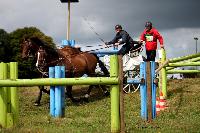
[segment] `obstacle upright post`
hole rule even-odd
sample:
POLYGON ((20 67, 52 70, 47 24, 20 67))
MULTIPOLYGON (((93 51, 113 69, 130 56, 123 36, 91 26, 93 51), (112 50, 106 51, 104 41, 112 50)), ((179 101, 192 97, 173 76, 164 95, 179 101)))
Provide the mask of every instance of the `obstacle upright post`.
MULTIPOLYGON (((3 127, 7 127, 7 89, 4 87, 0 87, 0 126, 3 127)), ((3 79, 5 79, 5 73, 7 73, 6 66, 6 64, 4 63, 0 63, 0 77, 1 81, 3 79)))
MULTIPOLYGON (((50 86, 50 115, 54 117, 55 115, 55 86, 50 86)), ((49 78, 55 78, 55 67, 49 67, 49 78)))
MULTIPOLYGON (((12 126, 17 124, 18 120, 19 111, 18 102, 17 88, 15 87, 0 87, 0 126, 3 127, 12 127, 12 126)), ((0 79, 9 79, 13 80, 17 79, 18 75, 17 63, 16 62, 6 63, 2 63, 4 62, 0 63, 0 79)))
POLYGON ((155 76, 155 70, 156 66, 155 68, 155 63, 153 60, 151 63, 151 82, 152 96, 152 118, 153 120, 156 116, 156 86, 154 82, 155 76))
MULTIPOLYGON (((162 92, 164 97, 166 98, 167 96, 167 78, 166 67, 164 67, 161 69, 162 81, 162 88, 159 88, 163 90, 161 90, 162 92)), ((166 60, 166 53, 164 49, 162 47, 161 51, 162 55, 161 61, 161 65, 162 63, 163 65, 166 60)))
MULTIPOLYGON (((54 117, 64 117, 65 106, 64 105, 65 96, 64 91, 64 87, 62 86, 50 86, 50 115, 54 117)), ((54 67, 50 67, 49 70, 49 77, 52 78, 64 78, 65 76, 65 67, 63 66, 56 66, 54 67)))
MULTIPOLYGON (((18 92, 18 88, 16 87, 10 87, 10 92, 11 98, 10 96, 11 106, 11 111, 13 119, 13 123, 14 125, 18 123, 19 115, 19 103, 18 92)), ((16 80, 18 77, 18 63, 16 62, 11 62, 10 65, 10 79, 12 80, 16 80)))
POLYGON ((144 79, 144 83, 140 84, 140 88, 141 102, 141 115, 142 119, 144 119, 150 121, 156 117, 156 85, 154 84, 155 72, 155 62, 142 62, 140 65, 140 78, 142 78, 144 79))
POLYGON ((146 91, 147 93, 146 78, 146 63, 144 62, 143 61, 140 65, 140 78, 143 78, 145 82, 144 84, 140 84, 140 89, 141 103, 141 117, 146 120, 147 120, 147 95, 146 91))
MULTIPOLYGON (((110 89, 111 97, 111 132, 113 133, 120 132, 120 117, 119 113, 120 115, 119 108, 120 108, 119 105, 120 104, 119 101, 119 91, 120 87, 118 83, 117 85, 111 85, 111 91, 110 89)), ((118 56, 116 55, 111 55, 110 58, 110 77, 118 77, 118 56)))
MULTIPOLYGON (((62 112, 61 117, 64 117, 65 115, 65 86, 61 86, 61 92, 62 90, 61 95, 61 99, 62 103, 61 104, 62 112)), ((61 66, 61 78, 65 78, 65 66, 61 66)))

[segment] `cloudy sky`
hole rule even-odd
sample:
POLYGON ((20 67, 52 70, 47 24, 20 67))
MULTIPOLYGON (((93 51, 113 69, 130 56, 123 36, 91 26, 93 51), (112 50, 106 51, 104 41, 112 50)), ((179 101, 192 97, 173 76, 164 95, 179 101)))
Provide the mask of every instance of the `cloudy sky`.
MULTIPOLYGON (((165 48, 167 52, 167 58, 176 57, 194 53, 196 47, 194 37, 200 38, 200 0, 79 0, 79 3, 71 4, 71 26, 70 39, 76 40, 76 43, 85 49, 84 45, 92 45, 94 46, 102 43, 92 30, 88 24, 88 22, 92 25, 101 38, 108 42, 115 36, 114 27, 117 24, 121 24, 126 31, 135 39, 137 40, 144 29, 145 22, 149 20, 153 22, 153 26, 157 28, 162 35, 164 39, 165 48), (87 23, 84 19, 85 17, 88 21, 87 23)), ((67 4, 63 4, 58 0, 0 0, 0 27, 8 32, 12 32, 18 28, 22 28, 26 26, 34 26, 38 28, 47 35, 51 36, 53 38, 55 43, 60 44, 62 39, 66 39, 67 26, 67 4)), ((198 42, 198 51, 200 51, 200 39, 198 42)))

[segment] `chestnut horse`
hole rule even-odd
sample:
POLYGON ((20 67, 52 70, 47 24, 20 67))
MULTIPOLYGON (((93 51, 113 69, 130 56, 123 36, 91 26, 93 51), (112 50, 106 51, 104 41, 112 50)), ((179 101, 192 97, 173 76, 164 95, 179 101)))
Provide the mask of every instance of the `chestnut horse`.
MULTIPOLYGON (((105 76, 109 76, 109 73, 107 69, 104 65, 102 61, 94 54, 89 53, 80 51, 78 48, 74 48, 69 46, 67 46, 61 49, 56 49, 46 44, 38 38, 36 37, 31 37, 33 38, 25 39, 24 41, 21 46, 22 46, 22 58, 26 58, 30 56, 31 54, 37 60, 36 65, 37 70, 41 73, 43 77, 47 77, 48 75, 48 69, 49 67, 58 65, 61 66, 65 66, 66 71, 65 72, 66 77, 80 77, 84 75, 85 74, 92 77, 96 75, 95 70, 98 62, 102 71, 104 72, 105 76)), ((67 95, 73 102, 77 101, 72 95, 72 86, 66 86, 67 95)), ((42 95, 42 91, 45 92, 50 93, 41 87, 40 90, 38 97, 35 103, 35 105, 39 105, 42 95)), ((90 86, 85 97, 87 101, 92 88, 92 86, 90 86)), ((100 87, 102 88, 105 95, 108 95, 109 93, 104 87, 100 87)))

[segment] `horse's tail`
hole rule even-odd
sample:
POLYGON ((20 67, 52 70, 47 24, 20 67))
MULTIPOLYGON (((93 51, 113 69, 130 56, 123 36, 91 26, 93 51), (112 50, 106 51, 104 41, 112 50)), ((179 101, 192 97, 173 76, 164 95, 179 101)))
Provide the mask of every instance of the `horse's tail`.
POLYGON ((110 74, 104 63, 101 61, 97 55, 98 54, 92 53, 97 59, 97 60, 99 64, 100 69, 101 67, 101 72, 102 70, 105 76, 109 76, 110 74))

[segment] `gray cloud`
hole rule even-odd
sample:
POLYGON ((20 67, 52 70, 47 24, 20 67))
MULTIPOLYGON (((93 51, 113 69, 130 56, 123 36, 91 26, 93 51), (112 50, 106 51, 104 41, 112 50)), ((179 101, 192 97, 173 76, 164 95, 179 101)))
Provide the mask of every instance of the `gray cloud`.
MULTIPOLYGON (((75 39, 77 43, 84 45, 89 44, 99 44, 101 43, 97 36, 93 32, 83 18, 86 17, 91 24, 104 40, 108 41, 112 39, 115 34, 113 28, 115 24, 121 24, 125 30, 129 32, 131 36, 137 38, 144 29, 144 24, 147 20, 151 20, 156 28, 163 34, 165 41, 167 51, 173 56, 179 56, 184 53, 180 51, 186 51, 191 48, 190 45, 194 43, 193 36, 197 36, 200 37, 199 28, 200 30, 200 19, 198 9, 200 4, 199 0, 126 0, 120 1, 122 0, 80 0, 80 3, 71 4, 71 39, 75 39), (176 52, 172 52, 174 48, 181 48, 181 50, 176 52), (183 42, 179 41, 184 39, 184 43, 183 42)), ((62 39, 66 38, 67 25, 66 27, 67 19, 67 4, 63 4, 58 0, 20 0, 8 1, 0 0, 0 27, 10 32, 18 28, 21 28, 27 26, 34 26, 38 28, 46 34, 52 37, 56 43, 60 43, 62 39)), ((189 52, 184 52, 185 54, 189 52)))

